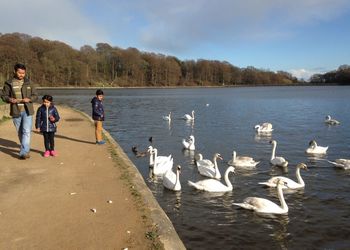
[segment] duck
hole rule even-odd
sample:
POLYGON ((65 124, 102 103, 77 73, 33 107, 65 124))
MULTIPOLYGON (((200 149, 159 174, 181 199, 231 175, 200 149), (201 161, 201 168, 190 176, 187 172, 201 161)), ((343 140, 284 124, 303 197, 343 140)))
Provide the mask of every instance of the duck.
POLYGON ((192 109, 191 115, 187 114, 185 114, 182 118, 182 119, 187 120, 194 120, 195 118, 194 113, 195 115, 195 111, 193 110, 192 109))
POLYGON ((235 167, 244 168, 253 168, 257 166, 260 162, 255 161, 252 157, 244 156, 238 156, 236 155, 236 151, 233 151, 232 155, 232 159, 228 162, 228 164, 235 167))
POLYGON ((218 168, 217 163, 217 159, 223 160, 223 159, 219 153, 215 153, 213 156, 213 162, 207 159, 203 159, 202 153, 201 155, 200 153, 196 155, 195 158, 196 165, 200 174, 204 176, 216 179, 220 179, 221 178, 221 174, 218 168))
POLYGON ((327 115, 324 122, 329 125, 339 125, 340 123, 338 120, 332 119, 330 115, 327 115))
POLYGON ((184 148, 187 149, 191 150, 195 150, 195 139, 193 135, 192 135, 187 139, 183 139, 182 142, 184 148))
POLYGON ((221 183, 219 180, 213 179, 206 179, 196 182, 188 181, 188 185, 194 187, 195 189, 210 192, 225 192, 232 191, 233 187, 228 177, 229 173, 233 173, 235 172, 235 168, 233 166, 229 166, 225 172, 224 176, 225 184, 221 183))
POLYGON ((315 140, 311 140, 309 143, 309 147, 307 148, 305 152, 308 154, 317 154, 315 155, 325 154, 327 153, 328 147, 318 146, 315 140))
POLYGON ((167 121, 171 121, 171 112, 169 112, 169 115, 166 115, 162 117, 163 119, 163 120, 167 121))
POLYGON ((279 156, 275 156, 276 146, 277 148, 277 142, 274 140, 270 141, 270 145, 271 143, 273 146, 273 147, 271 155, 270 163, 275 166, 286 167, 288 166, 288 161, 285 160, 285 158, 279 156))
POLYGON ((180 191, 181 189, 181 185, 179 176, 180 176, 181 171, 181 167, 182 166, 178 165, 176 167, 176 173, 174 173, 172 169, 170 169, 164 174, 163 179, 163 186, 168 189, 171 190, 176 191, 180 191))
POLYGON ((275 187, 277 186, 277 182, 280 180, 284 181, 287 185, 282 186, 283 189, 300 189, 305 187, 305 184, 300 174, 300 169, 308 170, 307 165, 304 163, 299 163, 296 167, 296 177, 298 181, 299 182, 296 182, 293 180, 286 177, 280 176, 276 176, 269 179, 268 181, 264 182, 259 182, 260 185, 264 185, 270 187, 275 187))
POLYGON ((350 159, 345 159, 339 158, 341 159, 336 159, 335 162, 331 161, 327 161, 330 163, 334 165, 335 167, 340 168, 346 170, 350 169, 350 159))
POLYGON ((144 152, 142 152, 138 151, 137 146, 133 146, 132 148, 132 152, 136 155, 135 156, 139 158, 139 157, 143 157, 146 156, 148 151, 144 152))
POLYGON ((286 202, 285 201, 283 193, 283 186, 287 185, 287 183, 280 179, 278 179, 277 184, 276 186, 279 200, 281 204, 282 205, 277 205, 277 204, 269 200, 264 198, 254 197, 248 197, 243 200, 243 203, 233 203, 233 205, 238 206, 242 208, 255 211, 256 213, 269 214, 287 214, 288 212, 288 206, 286 202))
POLYGON ((273 131, 273 127, 271 123, 265 122, 264 123, 255 125, 255 127, 254 128, 257 133, 271 133, 273 131))

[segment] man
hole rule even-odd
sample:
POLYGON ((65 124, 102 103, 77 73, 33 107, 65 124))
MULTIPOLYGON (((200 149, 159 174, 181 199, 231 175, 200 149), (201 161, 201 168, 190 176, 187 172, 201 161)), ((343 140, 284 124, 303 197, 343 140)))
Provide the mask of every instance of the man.
POLYGON ((14 67, 14 78, 7 80, 4 84, 1 96, 2 100, 7 103, 10 103, 10 114, 13 119, 13 122, 16 128, 21 146, 19 155, 20 159, 26 159, 30 157, 29 153, 30 151, 30 141, 32 126, 32 117, 34 113, 33 102, 37 100, 38 96, 35 87, 30 83, 29 79, 25 78, 26 73, 26 69, 25 65, 17 63, 14 67))

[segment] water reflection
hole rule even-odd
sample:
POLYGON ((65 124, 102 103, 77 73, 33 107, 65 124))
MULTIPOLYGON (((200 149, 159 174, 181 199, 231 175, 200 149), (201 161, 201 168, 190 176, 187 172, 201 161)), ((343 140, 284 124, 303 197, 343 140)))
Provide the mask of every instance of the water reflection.
POLYGON ((186 149, 182 149, 183 156, 185 156, 188 160, 188 161, 191 165, 195 165, 195 161, 194 157, 195 155, 195 151, 193 150, 186 149))
POLYGON ((272 139, 272 133, 264 134, 256 133, 254 139, 256 142, 261 143, 269 143, 272 139))

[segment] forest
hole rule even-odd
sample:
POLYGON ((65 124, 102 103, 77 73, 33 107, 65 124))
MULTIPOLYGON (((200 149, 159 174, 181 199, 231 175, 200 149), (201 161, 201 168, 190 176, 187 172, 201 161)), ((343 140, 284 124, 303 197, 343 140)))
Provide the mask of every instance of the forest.
MULTIPOLYGON (((269 70, 259 69, 253 67, 239 68, 225 61, 199 59, 195 60, 180 60, 173 56, 141 51, 135 48, 124 49, 104 43, 97 43, 95 48, 89 45, 84 45, 78 50, 62 42, 48 40, 20 33, 0 34, 0 81, 3 82, 13 75, 13 65, 18 62, 23 63, 27 66, 27 75, 36 85, 50 87, 88 87, 93 86, 116 87, 165 87, 188 86, 223 86, 246 85, 283 85, 298 84, 298 79, 287 72, 283 71, 274 72, 269 70)), ((336 76, 334 79, 343 79, 336 76)))
POLYGON ((342 65, 336 70, 332 71, 322 74, 314 74, 310 79, 310 83, 317 84, 330 84, 335 83, 341 85, 350 85, 350 66, 348 65, 342 65))

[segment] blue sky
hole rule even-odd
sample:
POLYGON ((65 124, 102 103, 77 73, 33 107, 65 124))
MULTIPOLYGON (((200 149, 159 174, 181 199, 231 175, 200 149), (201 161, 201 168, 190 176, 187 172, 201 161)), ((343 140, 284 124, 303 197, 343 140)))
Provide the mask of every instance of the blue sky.
POLYGON ((227 0, 170 0, 102 0, 98 1, 86 0, 19 0, 15 3, 7 0, 0 0, 0 33, 19 32, 48 39, 63 41, 77 49, 86 44, 94 46, 99 42, 106 42, 113 46, 122 48, 135 47, 142 51, 154 52, 175 56, 182 60, 189 59, 203 59, 227 61, 236 66, 241 67, 253 66, 260 69, 283 70, 290 72, 298 77, 307 79, 311 74, 324 72, 336 69, 341 65, 350 63, 350 0, 247 0, 243 1, 227 0))

